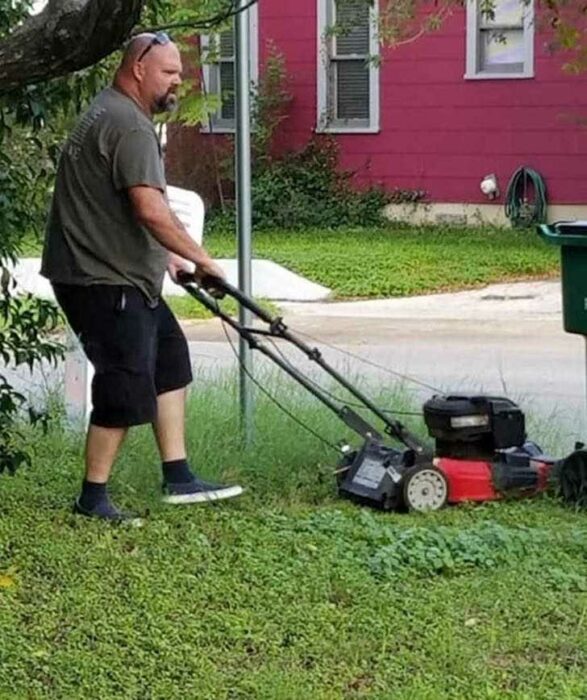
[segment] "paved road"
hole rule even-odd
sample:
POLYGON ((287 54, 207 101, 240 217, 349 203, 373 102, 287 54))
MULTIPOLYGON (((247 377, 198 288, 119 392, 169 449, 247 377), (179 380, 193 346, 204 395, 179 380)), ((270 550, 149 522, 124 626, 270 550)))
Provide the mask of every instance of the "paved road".
MULTIPOLYGON (((555 283, 507 285, 508 294, 503 293, 503 285, 464 295, 441 295, 442 305, 430 304, 430 298, 337 304, 285 304, 284 317, 290 328, 302 332, 396 372, 416 379, 442 391, 482 392, 506 395, 519 402, 526 411, 562 427, 569 441, 587 436, 584 339, 563 332, 558 287, 555 283), (485 307, 478 301, 482 295, 487 302, 485 307)), ((218 320, 185 324, 192 354, 203 370, 237 365, 218 320)), ((374 385, 398 380, 383 371, 325 347, 324 352, 327 359, 353 376, 367 378, 374 385)), ((413 384, 414 395, 420 400, 430 395, 432 390, 413 384)), ((312 367, 302 359, 302 366, 312 367)))

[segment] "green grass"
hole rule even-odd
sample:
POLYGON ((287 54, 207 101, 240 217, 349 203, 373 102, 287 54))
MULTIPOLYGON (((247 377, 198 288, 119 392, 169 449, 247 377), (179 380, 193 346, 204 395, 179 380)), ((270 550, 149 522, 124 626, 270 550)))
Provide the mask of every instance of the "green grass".
MULTIPOLYGON (((336 298, 383 297, 421 294, 475 287, 504 280, 537 278, 557 275, 559 265, 557 251, 543 243, 533 230, 479 229, 451 229, 436 227, 420 228, 412 227, 327 231, 321 230, 297 232, 260 232, 254 234, 254 255, 273 260, 332 289, 336 298)), ((234 256, 234 242, 231 236, 212 234, 205 243, 214 256, 234 256)))
MULTIPOLYGON (((159 478, 156 452, 148 429, 134 429, 125 445, 111 488, 118 503, 151 510, 145 528, 129 530, 74 518, 68 510, 79 483, 83 438, 63 431, 56 422, 45 437, 36 432, 27 438, 34 453, 34 467, 0 479, 0 698, 164 698, 300 700, 485 698, 572 699, 587 697, 587 527, 584 514, 571 512, 549 498, 447 509, 427 516, 376 513, 336 499, 333 474, 334 454, 262 399, 258 402, 255 445, 244 451, 238 438, 237 393, 232 376, 199 379, 192 394, 188 416, 190 453, 205 476, 241 480, 248 490, 240 500, 213 507, 164 508, 158 501, 159 478)), ((332 442, 344 436, 344 426, 327 410, 270 376, 267 381, 297 415, 332 442)), ((406 399, 396 394, 379 397, 382 404, 406 408, 406 399)))
MULTIPOLYGON (((215 316, 196 300, 186 294, 186 295, 165 296, 165 300, 177 318, 188 320, 207 320, 215 316)), ((238 312, 238 303, 233 299, 228 297, 219 301, 220 308, 226 313, 232 316, 236 316, 238 312)), ((264 309, 273 314, 277 313, 277 308, 275 304, 263 299, 256 299, 256 302, 264 309)))
MULTIPOLYGON (((533 229, 517 230, 486 228, 403 227, 391 225, 383 228, 291 231, 254 231, 253 250, 254 256, 270 259, 332 289, 337 299, 383 297, 420 294, 476 287, 498 281, 541 278, 558 275, 559 266, 557 250, 543 243, 533 229)), ((234 233, 214 232, 206 235, 204 241, 211 254, 218 257, 236 257, 236 245, 234 233)), ((29 254, 36 244, 26 241, 29 254)))

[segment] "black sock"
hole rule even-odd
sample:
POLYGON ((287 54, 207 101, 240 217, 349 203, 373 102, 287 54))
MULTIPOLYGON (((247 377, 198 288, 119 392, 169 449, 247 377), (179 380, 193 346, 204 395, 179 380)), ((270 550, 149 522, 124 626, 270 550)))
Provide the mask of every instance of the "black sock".
POLYGON ((178 459, 180 460, 167 461, 162 463, 163 475, 166 483, 186 483, 191 481, 194 477, 194 476, 190 470, 188 462, 186 459, 178 459))
POLYGON ((81 506, 88 510, 92 510, 100 503, 108 500, 106 488, 106 483, 97 483, 84 480, 82 486, 82 491, 79 500, 81 506))

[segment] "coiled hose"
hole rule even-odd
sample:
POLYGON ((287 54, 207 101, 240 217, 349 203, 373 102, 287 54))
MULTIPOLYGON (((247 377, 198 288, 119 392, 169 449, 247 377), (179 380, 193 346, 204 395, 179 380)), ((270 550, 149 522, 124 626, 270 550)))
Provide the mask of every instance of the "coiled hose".
POLYGON ((539 173, 531 168, 521 167, 514 172, 511 178, 506 191, 505 213, 514 227, 529 227, 537 223, 545 223, 547 213, 547 196, 545 183, 539 173), (533 191, 533 201, 529 201, 529 194, 530 184, 533 191))

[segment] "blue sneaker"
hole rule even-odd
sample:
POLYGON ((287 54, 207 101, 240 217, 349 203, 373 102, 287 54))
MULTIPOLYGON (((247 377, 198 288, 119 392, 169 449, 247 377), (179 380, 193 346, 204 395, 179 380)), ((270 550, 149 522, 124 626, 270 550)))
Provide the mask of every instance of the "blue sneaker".
POLYGON ((240 485, 228 486, 206 482, 195 477, 193 480, 183 483, 163 483, 163 501, 166 503, 179 505, 184 504, 203 503, 232 498, 239 496, 243 493, 243 489, 240 485))
POLYGON ((74 502, 73 513, 81 515, 90 518, 99 519, 118 524, 126 524, 135 527, 142 527, 145 521, 135 515, 123 512, 118 509, 108 500, 104 500, 91 509, 87 509, 81 505, 79 499, 74 502))

